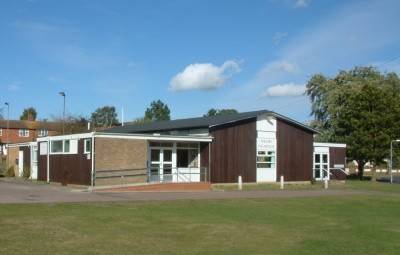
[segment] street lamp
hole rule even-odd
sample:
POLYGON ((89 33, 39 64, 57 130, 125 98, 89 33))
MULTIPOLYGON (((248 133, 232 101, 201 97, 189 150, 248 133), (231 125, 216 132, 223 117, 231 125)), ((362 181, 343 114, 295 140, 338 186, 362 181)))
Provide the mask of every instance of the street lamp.
POLYGON ((66 96, 65 92, 59 92, 59 96, 60 94, 63 98, 63 112, 62 127, 62 133, 64 136, 64 132, 65 118, 65 98, 66 96))
POLYGON ((9 138, 9 114, 10 104, 9 102, 5 102, 5 104, 7 107, 7 128, 6 126, 7 133, 6 137, 7 141, 6 145, 7 149, 7 171, 9 167, 9 149, 8 144, 10 143, 9 138))
POLYGON ((393 167, 393 143, 396 142, 400 142, 400 139, 395 139, 397 140, 392 140, 390 144, 390 183, 393 183, 393 171, 392 173, 393 167))

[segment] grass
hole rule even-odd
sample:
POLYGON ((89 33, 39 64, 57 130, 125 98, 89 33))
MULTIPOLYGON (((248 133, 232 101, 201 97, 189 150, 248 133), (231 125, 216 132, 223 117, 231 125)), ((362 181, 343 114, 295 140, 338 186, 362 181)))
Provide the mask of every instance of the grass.
POLYGON ((379 193, 369 196, 296 198, 246 199, 231 200, 116 203, 37 204, 0 205, 0 254, 300 254, 398 254, 400 233, 400 196, 394 194, 386 197, 379 193))
MULTIPOLYGON (((331 189, 339 189, 356 190, 375 191, 396 193, 400 193, 400 185, 380 182, 370 181, 348 180, 345 182, 330 182, 329 187, 331 189)), ((259 184, 255 183, 248 184, 243 184, 243 191, 258 190, 280 190, 280 184, 276 183, 263 183, 259 184)), ((317 182, 313 184, 309 183, 295 184, 286 184, 285 187, 286 190, 320 190, 324 188, 324 184, 321 182, 317 182)), ((238 190, 238 184, 216 184, 212 186, 214 191, 231 191, 238 190)))

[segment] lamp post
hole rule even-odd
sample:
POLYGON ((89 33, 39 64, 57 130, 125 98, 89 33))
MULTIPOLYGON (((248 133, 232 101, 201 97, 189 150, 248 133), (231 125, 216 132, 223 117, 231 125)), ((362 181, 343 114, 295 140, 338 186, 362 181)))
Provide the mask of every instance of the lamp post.
POLYGON ((393 183, 393 170, 392 172, 393 168, 393 143, 396 142, 400 142, 400 139, 395 139, 397 140, 392 140, 390 144, 390 183, 393 183))
POLYGON ((9 138, 9 114, 10 104, 9 102, 5 102, 5 104, 7 107, 7 128, 6 126, 7 133, 6 137, 7 141, 6 145, 7 149, 7 171, 9 167, 9 149, 8 144, 10 143, 9 138))
POLYGON ((62 133, 64 136, 65 132, 64 128, 65 122, 65 99, 66 95, 65 92, 59 92, 59 96, 60 94, 63 98, 63 112, 62 127, 62 133))

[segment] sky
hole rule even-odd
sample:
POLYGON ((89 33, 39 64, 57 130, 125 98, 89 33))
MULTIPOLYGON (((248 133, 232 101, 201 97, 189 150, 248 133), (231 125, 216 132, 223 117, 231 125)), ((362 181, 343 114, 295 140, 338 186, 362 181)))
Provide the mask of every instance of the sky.
POLYGON ((62 97, 58 94, 61 90, 66 93, 66 110, 68 114, 88 116, 97 108, 106 105, 116 106, 119 116, 123 107, 125 122, 141 117, 151 101, 160 99, 170 107, 172 119, 201 116, 211 108, 232 108, 242 111, 268 109, 301 121, 310 121, 310 101, 304 94, 305 85, 312 75, 321 73, 332 78, 339 70, 346 70, 356 66, 374 66, 383 72, 400 72, 400 0, 363 0, 359 1, 315 0, 266 0, 262 1, 184 0, 136 1, 126 0, 103 1, 80 0, 2 0, 0 4, 0 105, 4 107, 4 102, 10 102, 10 118, 18 119, 25 107, 36 107, 40 120, 62 115, 62 97))

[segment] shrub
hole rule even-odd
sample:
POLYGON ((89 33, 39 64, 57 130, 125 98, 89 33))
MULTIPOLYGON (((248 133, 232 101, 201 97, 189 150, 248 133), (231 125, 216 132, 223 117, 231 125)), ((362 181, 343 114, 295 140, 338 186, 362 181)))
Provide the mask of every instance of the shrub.
POLYGON ((10 177, 15 177, 14 166, 10 166, 5 173, 5 176, 10 177))
POLYGON ((24 167, 23 169, 22 176, 23 178, 28 179, 30 177, 31 171, 30 172, 30 167, 24 167))

